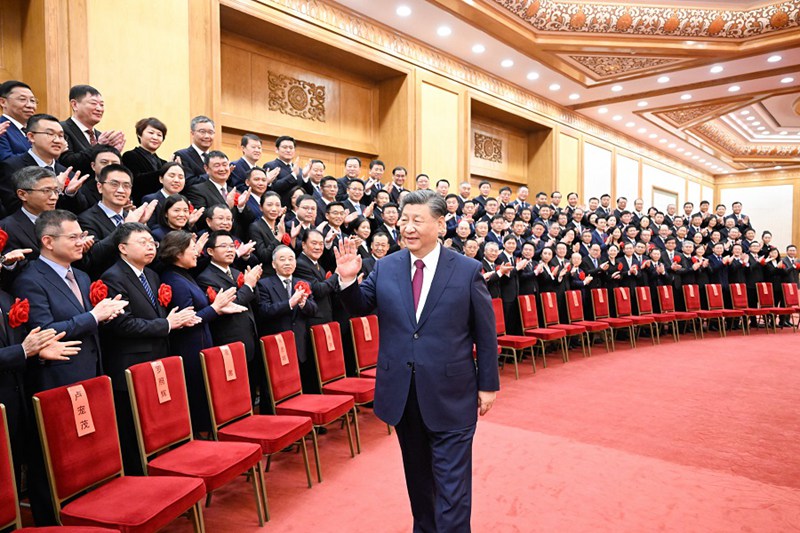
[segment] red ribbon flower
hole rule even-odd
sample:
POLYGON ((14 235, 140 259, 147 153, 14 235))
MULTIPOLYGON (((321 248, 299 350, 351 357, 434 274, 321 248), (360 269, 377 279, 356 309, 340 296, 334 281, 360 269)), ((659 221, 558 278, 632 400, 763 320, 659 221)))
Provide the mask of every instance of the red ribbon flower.
POLYGON ((622 271, 624 267, 623 265, 624 264, 620 262, 617 267, 618 271, 622 271))
POLYGON ((691 260, 693 264, 696 264, 699 260, 700 259, 696 256, 692 256, 691 260))
POLYGON ((66 189, 69 185, 71 181, 71 177, 69 176, 68 175, 65 179, 64 184, 64 189, 66 189))
POLYGON ((571 271, 572 265, 570 264, 568 264, 565 271, 568 273, 571 271))
POLYGON ((8 239, 8 235, 4 230, 0 229, 0 250, 3 250, 5 247, 8 239))
POLYGON ((673 263, 679 263, 681 262, 681 258, 680 255, 675 255, 673 258, 673 263))
POLYGON ((17 297, 8 312, 8 320, 11 328, 16 328, 28 322, 30 306, 27 298, 22 300, 17 297))
POLYGON ((785 269, 785 266, 782 262, 778 264, 778 268, 781 269, 785 269))
POLYGON ((800 263, 796 262, 795 262, 794 266, 796 270, 800 270, 800 263))
POLYGON ((284 234, 281 240, 282 244, 289 246, 291 243, 291 238, 289 234, 284 233, 284 234))
POLYGON ((578 276, 579 280, 583 281, 585 278, 586 277, 584 272, 583 271, 579 271, 578 276))
POLYGON ((208 297, 209 301, 209 302, 213 304, 217 296, 217 292, 211 287, 210 286, 206 289, 206 293, 208 297))
POLYGON ((312 293, 310 285, 305 281, 301 280, 296 283, 294 287, 295 291, 301 291, 305 292, 307 296, 310 296, 312 293))
POLYGON ((237 287, 240 288, 244 285, 244 274, 240 272, 237 278, 237 287))
POLYGON ((762 257, 759 261, 759 262, 762 266, 766 264, 766 258, 764 258, 762 257))
POLYGON ((648 253, 652 251, 655 247, 656 246, 652 243, 648 243, 647 247, 648 253))
POLYGON ((237 249, 242 245, 240 244, 242 244, 240 240, 236 239, 235 241, 234 239, 234 244, 237 249))
POLYGON ((238 192, 237 191, 234 195, 234 205, 238 205, 238 204, 240 197, 240 193, 238 192))
POLYGON ((167 307, 171 303, 172 297, 172 288, 167 284, 163 283, 159 286, 158 293, 158 301, 163 307, 167 307))
MULTIPOLYGON (((332 274, 329 270, 327 273, 326 271, 325 279, 329 279, 332 275, 332 274)), ((800 264, 798 264, 798 268, 800 268, 800 264)))
POLYGON ((551 273, 554 277, 556 273, 558 267, 557 266, 553 266, 551 269, 551 273))
POLYGON ((90 285, 89 298, 91 303, 93 307, 108 297, 108 289, 102 280, 97 280, 90 285))
POLYGON ((190 201, 188 204, 188 209, 190 214, 194 212, 195 209, 192 203, 190 201))

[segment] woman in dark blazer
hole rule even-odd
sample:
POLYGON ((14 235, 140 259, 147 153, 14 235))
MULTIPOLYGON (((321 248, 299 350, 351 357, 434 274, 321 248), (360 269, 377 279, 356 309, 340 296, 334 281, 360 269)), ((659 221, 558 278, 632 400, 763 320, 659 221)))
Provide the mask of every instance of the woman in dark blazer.
POLYGON ((222 314, 242 312, 245 308, 234 303, 236 296, 236 287, 219 292, 213 302, 209 302, 209 297, 200 287, 189 273, 190 269, 196 267, 198 254, 195 238, 192 234, 184 231, 173 231, 167 235, 161 243, 159 250, 159 256, 166 269, 161 276, 161 282, 170 286, 172 291, 172 298, 168 305, 170 309, 175 307, 183 309, 191 306, 202 320, 198 325, 171 331, 169 335, 170 346, 172 353, 182 356, 183 360, 192 425, 195 432, 204 432, 210 430, 210 420, 199 355, 202 349, 214 346, 208 323, 222 314))
POLYGON ((132 150, 125 152, 122 156, 122 164, 132 171, 134 177, 131 198, 134 205, 140 205, 143 196, 159 191, 160 185, 159 180, 161 167, 167 162, 158 156, 156 152, 166 138, 167 129, 163 122, 153 117, 140 119, 135 126, 136 134, 140 144, 132 150))
POLYGON ((192 211, 188 199, 182 195, 178 194, 173 194, 166 198, 164 203, 156 225, 152 229, 152 234, 155 240, 160 242, 164 239, 166 235, 174 231, 183 231, 192 232, 194 225, 202 214, 203 209, 192 211))

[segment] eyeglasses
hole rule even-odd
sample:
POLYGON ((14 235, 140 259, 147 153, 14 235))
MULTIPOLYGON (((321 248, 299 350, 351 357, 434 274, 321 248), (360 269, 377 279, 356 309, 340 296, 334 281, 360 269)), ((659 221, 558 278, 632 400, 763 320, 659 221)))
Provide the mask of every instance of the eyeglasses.
POLYGON ((88 236, 88 231, 85 231, 79 234, 48 234, 48 236, 55 238, 64 237, 70 241, 73 242, 81 241, 85 240, 88 236))
POLYGON ((114 180, 108 180, 100 183, 106 184, 115 190, 121 189, 125 191, 130 191, 132 188, 132 183, 121 182, 114 180))
MULTIPOLYGON (((158 249, 160 243, 152 239, 141 238, 143 239, 132 240, 134 241, 129 241, 130 244, 130 242, 136 243, 144 247, 151 247, 151 246, 157 249, 158 249)), ((124 244, 128 244, 128 243, 124 243, 124 244)))
POLYGON ((56 139, 61 140, 65 140, 65 134, 62 132, 40 131, 31 131, 27 132, 35 135, 39 134, 48 136, 52 140, 56 139))
POLYGON ((215 250, 216 248, 227 249, 236 249, 236 247, 235 243, 227 243, 225 244, 221 244, 214 246, 215 250))
POLYGON ((18 102, 22 103, 23 105, 28 104, 36 105, 38 104, 38 100, 36 98, 32 97, 31 97, 20 96, 12 98, 7 98, 11 100, 15 100, 18 102))
POLYGON ((27 192, 41 192, 46 196, 50 196, 54 194, 60 195, 62 191, 60 188, 54 188, 50 188, 34 189, 21 189, 27 192))

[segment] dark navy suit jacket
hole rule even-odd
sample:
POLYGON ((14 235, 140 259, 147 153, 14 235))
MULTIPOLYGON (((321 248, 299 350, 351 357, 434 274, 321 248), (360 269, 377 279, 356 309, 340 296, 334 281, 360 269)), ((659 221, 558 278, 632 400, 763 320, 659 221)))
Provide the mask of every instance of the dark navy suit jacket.
POLYGON ((408 249, 389 255, 375 263, 374 271, 360 284, 354 283, 340 293, 344 305, 356 317, 376 312, 380 328, 380 341, 374 410, 377 416, 390 425, 396 425, 402 417, 406 404, 414 367, 418 403, 425 425, 432 431, 447 431, 463 429, 477 422, 477 391, 499 391, 496 329, 491 299, 481 272, 481 263, 441 247, 440 257, 425 305, 418 322, 415 315, 411 283, 411 257, 408 249), (473 355, 473 343, 477 349, 477 367, 473 355))
MULTIPOLYGON (((7 159, 15 155, 19 155, 23 154, 29 150, 31 146, 25 134, 12 123, 4 135, 0 135, 0 161, 7 159)), ((4 122, 10 122, 8 118, 4 116, 0 116, 0 124, 4 122)))

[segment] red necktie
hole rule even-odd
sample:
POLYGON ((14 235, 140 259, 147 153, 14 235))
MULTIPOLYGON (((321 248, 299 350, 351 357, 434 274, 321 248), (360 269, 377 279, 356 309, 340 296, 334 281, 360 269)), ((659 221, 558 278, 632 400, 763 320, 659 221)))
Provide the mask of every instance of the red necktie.
POLYGON ((414 264, 416 268, 412 280, 412 291, 414 302, 415 311, 416 311, 419 303, 423 282, 423 270, 425 266, 424 262, 418 258, 414 264))
POLYGON ((97 140, 93 128, 92 130, 91 128, 86 130, 87 136, 88 134, 90 144, 93 146, 97 144, 97 140))

